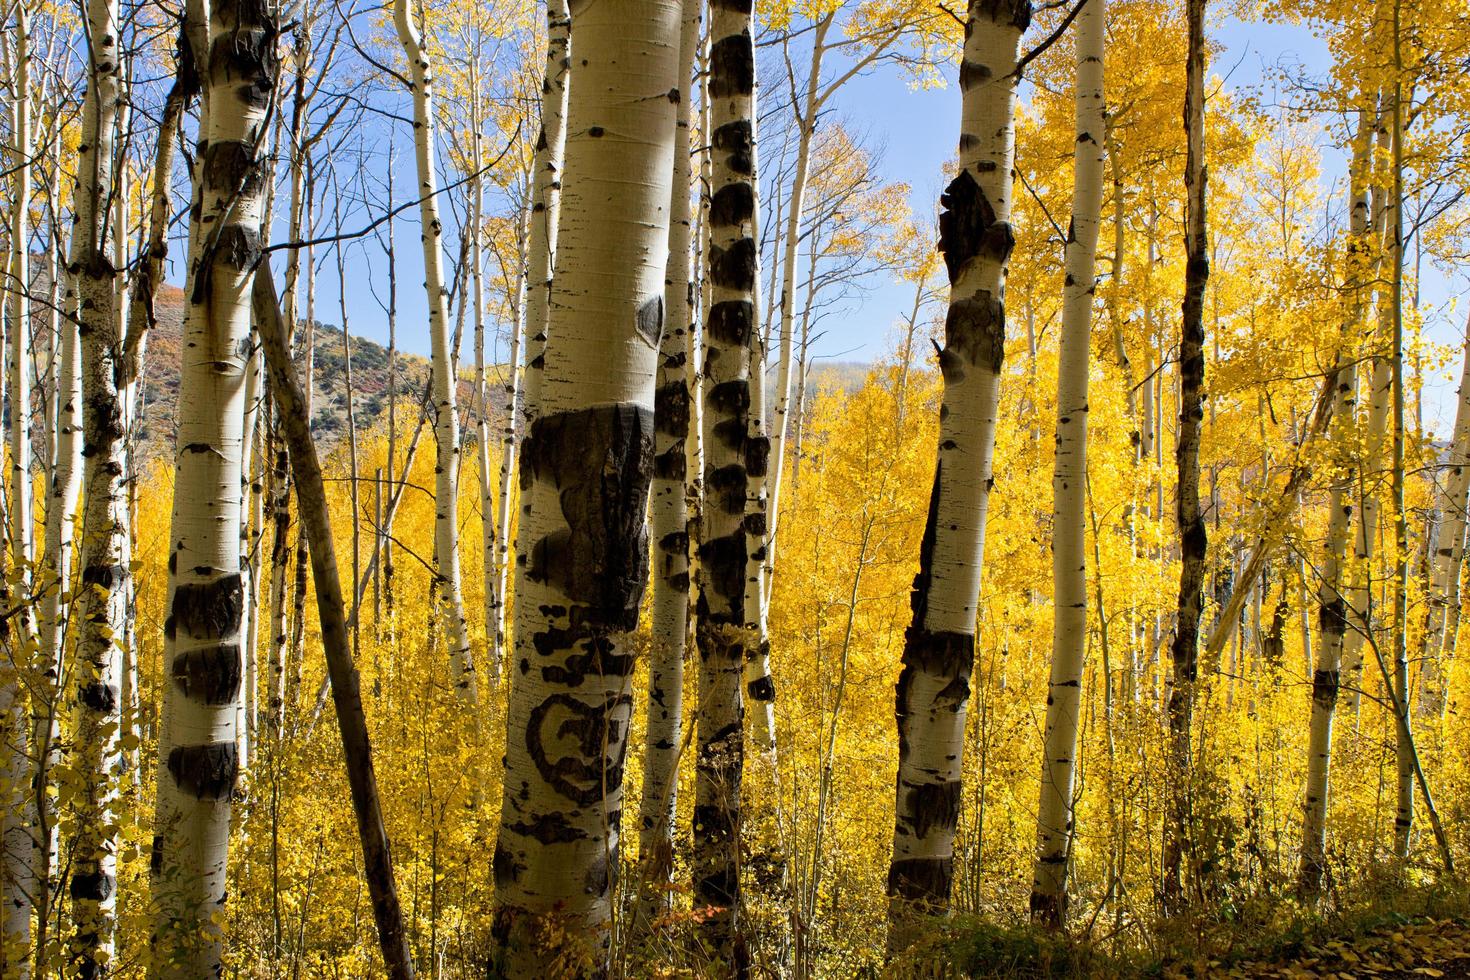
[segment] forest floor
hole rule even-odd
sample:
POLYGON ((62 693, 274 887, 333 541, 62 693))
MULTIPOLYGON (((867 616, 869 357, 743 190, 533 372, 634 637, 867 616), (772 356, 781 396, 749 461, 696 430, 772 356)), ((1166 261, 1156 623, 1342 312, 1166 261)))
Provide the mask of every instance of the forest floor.
POLYGON ((1284 903, 1239 910, 1231 916, 1207 915, 1187 921, 1174 920, 1152 939, 1154 952, 1114 955, 1079 937, 1063 938, 1027 925, 1004 926, 973 919, 954 922, 948 931, 947 958, 960 975, 978 978, 1034 978, 1038 980, 1133 980, 1224 980, 1228 978, 1281 978, 1285 980, 1417 980, 1424 977, 1470 980, 1470 886, 1441 882, 1427 886, 1395 888, 1354 896, 1358 901, 1321 913, 1284 903))

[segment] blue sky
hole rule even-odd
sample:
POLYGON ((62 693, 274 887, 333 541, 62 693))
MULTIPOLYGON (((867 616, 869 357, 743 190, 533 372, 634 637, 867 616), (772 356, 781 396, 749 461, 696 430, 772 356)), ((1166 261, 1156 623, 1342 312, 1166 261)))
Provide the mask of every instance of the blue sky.
MULTIPOLYGON (((917 216, 929 212, 940 191, 942 166, 953 155, 959 119, 959 97, 956 85, 916 92, 898 67, 884 67, 854 79, 837 96, 834 113, 868 133, 874 145, 882 147, 879 169, 883 182, 903 180, 912 185, 911 204, 917 216)), ((1270 86, 1270 67, 1293 61, 1320 75, 1329 65, 1325 45, 1302 26, 1250 23, 1229 19, 1212 24, 1211 35, 1224 46, 1211 71, 1225 75, 1226 86, 1270 86)), ((853 361, 873 361, 894 346, 898 318, 908 311, 913 292, 880 274, 873 277, 868 291, 843 315, 829 318, 815 347, 816 356, 853 361)), ((378 300, 386 295, 386 270, 377 243, 371 238, 348 250, 348 312, 353 333, 386 343, 386 320, 378 300)), ((398 218, 399 286, 399 343, 404 350, 427 354, 428 342, 415 209, 398 218)), ((1443 311, 1431 322, 1430 337, 1438 343, 1459 343, 1462 313, 1446 315, 1441 308, 1464 287, 1433 272, 1425 276, 1424 299, 1443 311)), ((1454 381, 1440 373, 1426 382, 1425 422, 1442 435, 1451 424, 1458 367, 1454 381)), ((317 319, 334 324, 339 320, 335 260, 329 254, 318 256, 317 319)), ((406 132, 397 135, 397 165, 381 169, 395 177, 399 202, 407 199, 414 184, 406 132)), ((1339 152, 1328 150, 1323 180, 1341 182, 1344 163, 1339 152)), ((494 360, 507 357, 507 338, 501 333, 494 360)), ((381 159, 387 157, 386 132, 377 151, 381 159)), ((284 228, 277 224, 276 239, 284 238, 284 228)), ((472 355, 466 343, 465 362, 472 355)))

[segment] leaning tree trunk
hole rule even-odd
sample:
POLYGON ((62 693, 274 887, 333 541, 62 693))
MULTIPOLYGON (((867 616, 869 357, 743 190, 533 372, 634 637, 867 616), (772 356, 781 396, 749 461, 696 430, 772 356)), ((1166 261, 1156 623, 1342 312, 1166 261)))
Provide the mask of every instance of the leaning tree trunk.
POLYGON ((675 816, 690 589, 688 511, 685 490, 691 397, 687 369, 689 342, 694 333, 691 268, 691 94, 701 15, 701 0, 683 0, 676 121, 668 242, 669 250, 664 292, 665 326, 660 348, 654 403, 654 465, 650 503, 650 531, 655 545, 652 610, 652 646, 649 663, 644 769, 640 807, 639 865, 643 892, 640 914, 644 923, 671 908, 675 816))
POLYGON ((1199 499, 1199 452, 1205 368, 1203 300, 1209 274, 1207 234, 1207 170, 1204 156, 1205 0, 1188 0, 1188 46, 1184 122, 1186 132, 1185 197, 1186 266, 1179 359, 1179 429, 1176 457, 1178 487, 1176 505, 1180 542, 1180 576, 1175 634, 1171 651, 1173 666, 1172 688, 1167 707, 1171 766, 1162 858, 1163 892, 1166 903, 1178 903, 1183 897, 1183 864, 1190 849, 1187 835, 1191 821, 1192 765, 1191 730, 1198 669, 1198 654, 1207 536, 1199 499))
POLYGON ((120 396, 123 344, 115 269, 107 254, 107 196, 114 191, 114 136, 120 96, 117 0, 92 0, 88 3, 89 79, 82 111, 82 132, 75 189, 71 268, 79 297, 77 331, 80 339, 85 500, 80 554, 81 586, 77 601, 76 716, 73 762, 79 785, 74 807, 76 828, 70 887, 72 910, 71 960, 80 977, 102 977, 112 970, 116 921, 116 836, 112 809, 118 792, 117 737, 120 730, 121 646, 127 609, 122 586, 128 524, 125 490, 123 405, 120 396))
POLYGON ((436 414, 435 548, 437 596, 443 605, 442 614, 458 691, 467 704, 474 706, 478 701, 478 687, 465 617, 461 583, 457 514, 460 454, 456 380, 452 366, 447 305, 440 241, 442 230, 438 209, 438 182, 431 70, 414 20, 410 0, 395 0, 394 12, 398 35, 410 67, 414 108, 414 142, 420 197, 419 207, 432 356, 433 398, 436 414))
POLYGON ((895 706, 899 745, 893 848, 887 884, 891 953, 906 948, 916 937, 920 915, 948 910, 953 877, 953 844, 961 787, 965 727, 975 649, 979 594, 1005 338, 1004 284, 1014 237, 1010 222, 1018 48, 1031 16, 1030 0, 971 0, 961 69, 962 111, 958 174, 941 198, 940 240, 951 288, 944 347, 938 356, 944 384, 940 413, 938 455, 927 521, 911 596, 912 621, 907 630, 895 706))
POLYGON ((696 641, 700 659, 693 867, 695 905, 716 910, 704 922, 706 942, 733 974, 748 969, 748 957, 739 939, 741 790, 744 701, 742 681, 746 652, 759 646, 758 630, 748 629, 749 591, 759 583, 748 581, 747 503, 766 469, 769 449, 765 439, 751 440, 752 377, 750 353, 757 343, 756 147, 754 142, 755 68, 750 5, 716 2, 710 9, 708 87, 711 156, 709 244, 705 268, 711 290, 704 331, 702 434, 705 499, 700 528, 696 641))
MULTIPOLYGON (((10 341, 10 405, 19 407, 10 414, 11 478, 5 504, 9 511, 4 561, 0 563, 0 604, 7 608, 25 594, 31 557, 28 396, 28 372, 24 369, 29 305, 28 217, 31 181, 29 13, 24 3, 17 3, 14 39, 11 176, 14 203, 11 210, 8 301, 10 341)), ((25 611, 0 627, 8 652, 0 685, 0 728, 4 749, 0 779, 5 795, 0 801, 0 901, 4 905, 0 927, 0 974, 20 980, 30 977, 31 915, 35 881, 32 840, 28 818, 35 810, 25 791, 32 773, 24 691, 29 681, 13 652, 27 645, 31 628, 30 613, 25 611)))
POLYGON ((1031 901, 1032 916, 1054 927, 1064 924, 1068 905, 1067 872, 1075 826, 1073 799, 1082 677, 1087 640, 1086 527, 1084 513, 1087 469, 1088 382, 1092 310, 1096 281, 1095 263, 1103 190, 1104 74, 1105 0, 1089 0, 1076 23, 1076 118, 1074 158, 1073 213, 1065 255, 1064 300, 1059 360, 1057 426, 1055 445, 1053 550, 1054 600, 1053 648, 1037 826, 1038 845, 1031 901))
POLYGON ((1453 437, 1446 466, 1441 479, 1436 482, 1436 509, 1441 516, 1438 546, 1434 552, 1429 611, 1424 639, 1423 664, 1420 680, 1420 711, 1425 718, 1437 719, 1444 713, 1447 667, 1455 648, 1455 637, 1448 627, 1446 611, 1459 603, 1459 580, 1464 553, 1467 499, 1470 494, 1470 322, 1467 322, 1465 342, 1462 353, 1463 366, 1453 437))
POLYGON ((633 652, 623 634, 635 628, 648 570, 646 502, 652 476, 655 371, 663 319, 663 287, 674 129, 679 4, 670 0, 603 0, 577 7, 578 65, 567 120, 566 173, 556 277, 538 408, 522 446, 520 478, 522 501, 516 581, 515 666, 507 719, 504 792, 494 867, 498 904, 494 927, 503 976, 543 976, 566 948, 543 940, 552 926, 571 945, 586 944, 596 964, 607 946, 624 796, 622 781, 632 707, 633 652))
POLYGON ((235 731, 241 683, 241 620, 243 599, 238 536, 245 386, 250 346, 250 288, 259 251, 262 192, 267 180, 264 129, 277 76, 276 23, 261 6, 224 0, 211 8, 206 124, 199 146, 194 206, 200 218, 192 229, 179 401, 178 453, 169 561, 174 583, 165 624, 164 675, 167 679, 152 863, 153 938, 151 976, 162 978, 218 977, 221 970, 220 907, 224 903, 231 803, 238 767, 235 731))
POLYGON ((1356 360, 1350 345, 1360 329, 1364 310, 1362 299, 1370 252, 1367 180, 1371 146, 1371 110, 1359 109, 1359 128, 1353 145, 1352 194, 1347 262, 1348 288, 1352 302, 1350 319, 1344 334, 1344 352, 1339 361, 1333 411, 1336 428, 1330 447, 1334 462, 1329 501, 1328 525, 1319 591, 1319 637, 1316 668, 1313 677, 1302 847, 1297 887, 1304 899, 1319 896, 1326 867, 1326 823, 1334 716, 1340 688, 1341 657, 1348 627, 1346 600, 1343 591, 1346 586, 1347 549, 1357 477, 1355 436, 1357 432, 1356 407, 1358 380, 1356 360))

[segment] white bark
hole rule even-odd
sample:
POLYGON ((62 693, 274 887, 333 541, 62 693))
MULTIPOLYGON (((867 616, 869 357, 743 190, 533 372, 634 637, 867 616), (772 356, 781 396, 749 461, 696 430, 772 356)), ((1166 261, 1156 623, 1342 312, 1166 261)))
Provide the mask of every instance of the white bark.
POLYGON ((414 144, 420 202, 419 207, 432 357, 433 401, 436 413, 436 446, 435 529, 437 594, 443 607, 445 633, 460 695, 470 706, 478 703, 478 684, 469 641, 462 596, 457 517, 460 453, 456 382, 452 367, 447 306, 440 239, 443 231, 438 212, 438 181, 431 67, 421 42, 410 0, 395 0, 394 14, 398 35, 410 67, 414 108, 414 144))
POLYGON ((1437 718, 1443 714, 1445 702, 1446 669, 1455 648, 1456 637, 1447 627, 1446 611, 1459 604, 1459 581, 1464 554, 1467 500, 1470 496, 1470 321, 1467 321, 1465 342, 1462 353, 1463 363, 1452 442, 1446 464, 1435 483, 1435 508, 1441 517, 1437 545, 1433 554, 1429 614, 1425 631, 1419 709, 1424 718, 1437 718))
POLYGON ((173 582, 165 628, 164 675, 166 679, 153 859, 152 901, 154 908, 151 977, 184 980, 218 975, 221 969, 220 907, 224 900, 231 804, 238 768, 236 733, 241 677, 242 589, 239 540, 241 470, 250 320, 249 292, 259 248, 267 110, 276 75, 275 32, 260 6, 226 1, 211 8, 205 122, 200 141, 194 196, 199 218, 191 233, 179 404, 178 450, 170 554, 173 582))
POLYGON ((1053 544, 1054 604, 1053 655, 1049 687, 1037 827, 1038 845, 1031 901, 1031 915, 1049 924, 1062 925, 1068 907, 1067 872, 1074 830, 1073 798, 1082 677, 1087 640, 1086 526, 1084 512, 1087 476, 1088 377, 1090 365, 1092 307, 1096 282, 1095 262, 1103 193, 1104 67, 1105 0, 1088 0, 1076 23, 1076 122, 1072 219, 1065 254, 1065 279, 1058 375, 1057 429, 1055 443, 1053 544))
POLYGON ((960 77, 962 112, 959 147, 960 172, 942 197, 941 241, 952 291, 939 364, 944 380, 935 478, 912 598, 912 623, 907 632, 896 700, 896 718, 900 740, 893 849, 888 880, 890 951, 905 949, 915 937, 915 915, 948 909, 953 873, 953 841, 960 794, 965 725, 970 689, 1005 335, 1004 284, 1014 238, 1010 225, 1017 64, 1021 34, 1029 24, 1031 7, 1027 0, 970 5, 960 77))
POLYGON ((507 721, 504 790, 494 867, 498 906, 495 927, 503 976, 544 976, 564 948, 541 939, 554 921, 561 937, 599 961, 607 943, 624 792, 622 780, 632 702, 633 655, 621 635, 635 627, 648 569, 646 505, 653 463, 653 400, 663 306, 672 152, 680 4, 671 0, 602 0, 577 6, 578 58, 566 129, 566 184, 559 224, 557 269, 537 412, 523 442, 520 481, 523 505, 517 550, 515 660, 507 721))
POLYGON ((665 325, 660 347, 654 403, 654 457, 650 504, 650 529, 654 550, 651 651, 649 663, 643 784, 639 812, 639 863, 643 890, 641 913, 645 922, 671 908, 674 834, 683 712, 684 662, 686 656, 690 590, 689 531, 686 487, 691 396, 688 380, 688 350, 694 332, 691 267, 691 124, 692 83, 701 16, 701 0, 684 0, 681 24, 675 146, 673 156, 667 261, 664 289, 665 325))
POLYGON ((1362 327, 1364 280, 1370 248, 1367 179, 1370 160, 1371 112, 1360 109, 1359 127, 1353 149, 1348 285, 1352 293, 1352 314, 1344 334, 1344 355, 1339 360, 1333 410, 1336 431, 1331 442, 1334 458, 1327 531, 1318 595, 1320 636, 1313 680, 1303 827, 1303 840, 1298 885, 1303 897, 1313 898, 1320 893, 1327 860, 1326 827, 1334 714, 1339 697, 1341 658, 1349 626, 1344 594, 1348 539, 1357 484, 1356 435, 1357 363, 1350 344, 1362 327))

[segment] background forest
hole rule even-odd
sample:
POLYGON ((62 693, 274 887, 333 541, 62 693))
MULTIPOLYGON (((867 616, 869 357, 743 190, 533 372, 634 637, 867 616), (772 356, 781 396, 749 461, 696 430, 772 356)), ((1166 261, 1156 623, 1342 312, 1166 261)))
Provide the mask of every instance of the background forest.
MULTIPOLYGON (((1470 471, 1470 327, 1464 326, 1470 8, 1465 1, 971 0, 967 8, 902 0, 547 0, 296 0, 1 0, 4 473, 0 511, 0 978, 1132 975, 1253 975, 1313 949, 1353 976, 1348 939, 1379 924, 1470 913, 1470 744, 1456 735, 1470 672, 1457 650, 1470 471), (913 125, 958 146, 940 171, 896 175, 862 108, 880 81, 913 125), (1322 63, 1281 62, 1247 86, 1219 56, 1221 32, 1313 36, 1322 63)), ((1396 932, 1382 969, 1441 970, 1396 932)))

